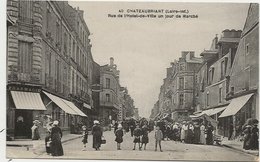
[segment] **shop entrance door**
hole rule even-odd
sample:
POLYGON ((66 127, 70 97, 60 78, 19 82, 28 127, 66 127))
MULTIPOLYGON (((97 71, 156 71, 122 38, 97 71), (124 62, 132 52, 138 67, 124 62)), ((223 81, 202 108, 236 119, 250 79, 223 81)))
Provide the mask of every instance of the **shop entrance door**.
POLYGON ((15 138, 18 139, 30 139, 32 134, 31 132, 31 128, 33 124, 32 123, 32 110, 17 110, 16 108, 15 117, 15 138))

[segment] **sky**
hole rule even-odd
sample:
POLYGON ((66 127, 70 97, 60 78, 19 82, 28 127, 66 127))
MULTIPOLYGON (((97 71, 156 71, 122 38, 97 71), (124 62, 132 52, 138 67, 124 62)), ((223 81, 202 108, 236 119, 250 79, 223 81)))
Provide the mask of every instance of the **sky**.
POLYGON ((149 117, 154 104, 158 99, 160 88, 166 75, 166 68, 170 66, 170 62, 172 62, 180 57, 182 51, 195 51, 195 55, 199 56, 204 49, 210 49, 211 42, 217 33, 219 37, 224 29, 231 29, 242 30, 246 19, 249 4, 243 3, 191 3, 157 2, 147 3, 149 2, 98 2, 76 1, 71 1, 68 3, 74 7, 78 7, 84 11, 84 18, 91 34, 90 37, 92 45, 92 54, 95 61, 101 65, 109 63, 109 58, 114 56, 114 62, 120 71, 120 82, 121 86, 127 87, 130 95, 134 100, 135 105, 139 110, 139 115, 143 117, 149 117), (190 14, 198 15, 198 18, 194 18, 186 19, 182 18, 178 19, 174 18, 170 19, 148 18, 114 18, 108 17, 108 14, 118 14, 122 8, 126 14, 127 9, 150 9, 179 10, 187 9, 190 14))

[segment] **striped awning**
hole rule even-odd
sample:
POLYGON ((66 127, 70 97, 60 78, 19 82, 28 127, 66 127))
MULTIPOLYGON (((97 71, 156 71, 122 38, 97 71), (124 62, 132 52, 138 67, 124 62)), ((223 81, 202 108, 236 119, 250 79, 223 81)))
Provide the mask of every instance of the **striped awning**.
POLYGON ((81 110, 74 105, 75 104, 67 100, 63 99, 62 100, 70 107, 79 115, 85 117, 87 117, 87 115, 81 111, 81 110))
POLYGON ((61 99, 61 98, 51 94, 47 92, 43 91, 46 96, 48 96, 50 100, 51 100, 59 107, 64 111, 69 114, 76 115, 80 115, 75 111, 62 100, 64 99, 61 99))
POLYGON ((17 91, 11 91, 11 93, 14 103, 16 107, 16 109, 34 110, 46 110, 46 108, 43 103, 41 98, 40 93, 31 92, 17 91))
POLYGON ((235 115, 248 101, 253 95, 255 93, 250 93, 252 94, 249 94, 235 98, 231 100, 231 102, 219 117, 219 118, 235 115))

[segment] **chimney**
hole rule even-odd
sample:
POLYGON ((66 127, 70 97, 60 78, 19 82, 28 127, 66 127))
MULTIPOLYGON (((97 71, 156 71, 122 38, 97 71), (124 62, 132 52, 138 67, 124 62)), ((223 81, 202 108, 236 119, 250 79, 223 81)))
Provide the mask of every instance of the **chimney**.
POLYGON ((112 57, 110 57, 110 66, 113 66, 114 64, 114 58, 112 57))

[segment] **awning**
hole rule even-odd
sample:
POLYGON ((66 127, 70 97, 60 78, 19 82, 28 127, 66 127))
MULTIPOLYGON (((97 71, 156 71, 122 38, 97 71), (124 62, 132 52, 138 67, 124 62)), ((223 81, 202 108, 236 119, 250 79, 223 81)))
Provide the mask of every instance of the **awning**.
POLYGON ((16 109, 34 110, 46 110, 46 107, 44 105, 40 96, 40 93, 31 92, 15 91, 11 91, 11 93, 14 103, 16 107, 16 109))
POLYGON ((88 116, 84 113, 71 102, 64 99, 61 99, 70 107, 79 115, 85 117, 86 117, 88 116))
POLYGON ((208 114, 206 115, 210 116, 214 115, 226 109, 228 107, 227 106, 223 107, 210 109, 203 111, 203 113, 208 114))
POLYGON ((53 95, 47 92, 43 91, 55 104, 67 113, 70 114, 74 115, 78 115, 78 113, 76 112, 69 106, 59 97, 53 95))
POLYGON ((83 106, 89 109, 91 109, 91 106, 85 103, 83 103, 83 106))
POLYGON ((205 110, 199 113, 192 115, 189 116, 192 118, 196 118, 200 117, 205 114, 209 116, 215 115, 216 114, 226 109, 228 107, 226 106, 224 107, 216 108, 205 110))
POLYGON ((229 116, 234 115, 243 107, 252 96, 255 93, 251 93, 253 94, 250 94, 242 96, 232 99, 230 104, 229 104, 225 110, 219 117, 220 118, 229 116))

